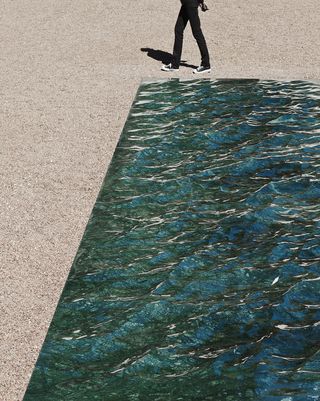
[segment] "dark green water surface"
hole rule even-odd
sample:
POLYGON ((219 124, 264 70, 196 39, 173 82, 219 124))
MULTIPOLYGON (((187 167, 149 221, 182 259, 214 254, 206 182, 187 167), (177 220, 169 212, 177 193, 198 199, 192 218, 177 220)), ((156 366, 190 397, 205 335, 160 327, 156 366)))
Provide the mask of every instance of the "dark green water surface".
POLYGON ((170 81, 143 83, 140 87, 85 232, 27 390, 24 401, 138 401, 203 400, 222 401, 320 401, 320 181, 320 85, 308 82, 179 80, 170 81))

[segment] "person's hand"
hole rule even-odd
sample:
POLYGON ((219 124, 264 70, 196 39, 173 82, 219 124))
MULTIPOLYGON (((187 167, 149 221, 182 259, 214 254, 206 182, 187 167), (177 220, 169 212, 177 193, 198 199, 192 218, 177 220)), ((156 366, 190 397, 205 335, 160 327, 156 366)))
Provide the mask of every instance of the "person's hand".
POLYGON ((209 10, 207 6, 204 2, 204 0, 198 0, 199 5, 202 11, 204 12, 208 10, 209 10))

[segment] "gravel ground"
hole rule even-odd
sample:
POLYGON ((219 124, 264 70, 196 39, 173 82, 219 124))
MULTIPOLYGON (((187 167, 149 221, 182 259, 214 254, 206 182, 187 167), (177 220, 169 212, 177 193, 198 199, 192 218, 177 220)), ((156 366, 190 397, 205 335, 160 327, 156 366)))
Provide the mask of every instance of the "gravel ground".
MULTIPOLYGON (((27 0, 13 1, 5 0, 0 2, 0 103, 0 170, 1 180, 0 203, 0 337, 0 401, 16 401, 22 398, 84 230, 136 92, 142 79, 166 78, 172 75, 160 71, 162 52, 172 52, 173 28, 180 5, 178 0, 124 0, 117 2, 106 0, 27 0)), ((211 12, 200 14, 214 69, 211 78, 318 79, 320 75, 320 55, 318 47, 320 2, 316 0, 214 0, 206 0, 211 12)), ((174 77, 192 78, 191 66, 199 63, 199 51, 188 27, 185 36, 183 59, 186 63, 174 77)))

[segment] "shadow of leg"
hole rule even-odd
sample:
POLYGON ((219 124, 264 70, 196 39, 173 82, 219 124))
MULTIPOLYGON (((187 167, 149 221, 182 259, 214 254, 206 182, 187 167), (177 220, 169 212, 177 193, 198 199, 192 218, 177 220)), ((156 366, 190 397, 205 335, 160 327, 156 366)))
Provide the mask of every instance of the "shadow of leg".
MULTIPOLYGON (((164 64, 168 64, 168 63, 172 62, 172 54, 161 50, 157 50, 150 48, 141 48, 140 50, 143 52, 147 53, 147 56, 154 59, 155 60, 160 61, 164 64)), ((189 68, 196 68, 197 66, 189 64, 182 60, 180 64, 182 66, 189 68)))
POLYGON ((152 58, 155 60, 163 62, 165 64, 167 64, 171 62, 172 60, 172 55, 169 53, 161 50, 157 50, 149 48, 141 48, 142 53, 143 52, 146 52, 148 57, 152 58))

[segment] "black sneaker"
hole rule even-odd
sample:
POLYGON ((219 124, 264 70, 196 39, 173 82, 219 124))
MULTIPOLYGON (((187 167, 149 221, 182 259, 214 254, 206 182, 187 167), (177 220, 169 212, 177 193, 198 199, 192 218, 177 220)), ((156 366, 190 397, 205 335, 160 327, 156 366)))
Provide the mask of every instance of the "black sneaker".
POLYGON ((166 65, 163 65, 161 68, 162 71, 172 72, 179 71, 179 68, 178 67, 174 67, 173 68, 172 63, 170 63, 166 65))
POLYGON ((210 67, 200 66, 193 70, 193 73, 196 74, 209 73, 211 72, 211 68, 210 67))

